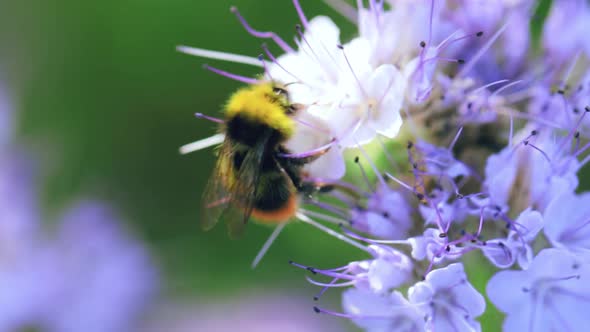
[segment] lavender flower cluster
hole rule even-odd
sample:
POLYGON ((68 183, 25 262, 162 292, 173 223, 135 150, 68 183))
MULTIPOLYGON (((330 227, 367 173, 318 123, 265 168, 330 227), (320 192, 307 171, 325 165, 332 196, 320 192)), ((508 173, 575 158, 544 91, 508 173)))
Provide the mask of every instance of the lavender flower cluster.
MULTIPOLYGON (((314 208, 300 209, 298 219, 315 225, 365 252, 368 258, 325 270, 291 262, 312 274, 307 279, 322 288, 316 299, 329 289, 342 287, 342 311, 329 310, 318 304, 315 312, 348 318, 366 331, 481 331, 477 318, 486 311, 485 296, 472 287, 463 265, 478 262, 464 257, 483 257, 498 270, 488 281, 485 292, 492 304, 505 314, 504 331, 585 331, 590 297, 590 194, 579 191, 579 172, 590 160, 590 6, 583 0, 553 1, 545 21, 536 18, 537 2, 530 0, 473 1, 469 0, 419 0, 357 1, 356 8, 343 1, 325 0, 358 27, 358 37, 341 45, 338 27, 327 16, 307 19, 298 1, 293 1, 302 23, 296 27, 296 49, 274 33, 255 30, 236 9, 232 10, 251 35, 272 40, 285 53, 277 57, 263 44, 264 57, 256 58, 180 46, 180 50, 191 54, 263 67, 263 79, 287 84, 290 98, 304 110, 295 116, 300 130, 287 146, 293 151, 306 151, 323 144, 333 144, 329 153, 307 167, 308 176, 332 182, 336 190, 305 201, 314 208), (346 159, 353 154, 363 176, 341 180, 346 171, 346 159), (540 41, 533 40, 528 30, 534 24, 543 26, 540 41), (316 223, 313 219, 339 224, 339 233, 316 223), (403 142, 406 151, 391 150, 389 142, 403 142)), ((216 73, 248 83, 257 81, 207 66, 216 73)))
POLYGON ((53 227, 43 221, 39 200, 32 161, 14 141, 13 132, 15 112, 4 89, 0 86, 0 199, 2 203, 0 210, 0 332, 35 331, 75 332, 135 331, 146 306, 155 294, 157 273, 145 248, 122 230, 119 218, 110 207, 97 201, 82 200, 73 205, 53 227))

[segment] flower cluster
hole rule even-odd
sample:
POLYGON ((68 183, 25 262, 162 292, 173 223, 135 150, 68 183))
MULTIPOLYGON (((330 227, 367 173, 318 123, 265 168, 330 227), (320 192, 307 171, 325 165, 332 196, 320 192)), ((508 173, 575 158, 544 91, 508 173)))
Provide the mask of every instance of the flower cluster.
MULTIPOLYGON (((505 315, 504 331, 584 331, 586 309, 590 303, 590 194, 579 192, 579 172, 590 160, 590 40, 590 6, 584 0, 554 1, 544 22, 537 17, 535 0, 470 1, 399 0, 358 2, 356 9, 343 1, 326 1, 358 26, 358 37, 342 44, 338 27, 327 17, 306 18, 298 1, 293 1, 302 23, 296 27, 296 46, 291 46, 273 33, 254 30, 236 9, 232 9, 249 33, 257 37, 272 39, 285 53, 276 57, 264 44, 260 59, 184 47, 180 50, 196 55, 259 65, 265 70, 261 79, 277 81, 287 86, 291 100, 303 111, 296 115, 301 128, 289 144, 292 150, 308 150, 331 141, 335 143, 329 153, 309 166, 309 175, 333 183, 334 190, 306 200, 310 207, 297 214, 300 220, 314 225, 364 251, 368 258, 333 268, 321 269, 291 262, 312 274, 307 280, 322 288, 316 300, 330 288, 346 288, 342 294, 342 311, 315 306, 316 312, 348 318, 367 331, 481 331, 477 318, 486 311, 484 296, 470 284, 463 263, 486 260, 499 270, 487 283, 486 296, 505 315), (360 176, 341 179, 345 172, 344 150, 355 152, 360 176), (529 32, 530 25, 542 26, 542 36, 535 42, 529 32), (336 223, 340 232, 319 225, 313 219, 336 223), (405 150, 391 148, 390 141, 403 143, 405 150)), ((207 67, 226 76, 251 83, 258 81, 207 67)))
POLYGON ((156 271, 145 249, 122 230, 118 216, 107 205, 94 201, 80 201, 71 207, 53 228, 43 222, 35 185, 33 164, 14 143, 11 134, 14 116, 8 97, 3 95, 4 90, 0 88, 0 197, 2 204, 0 211, 0 331, 54 331, 58 332, 79 331, 129 331, 134 330, 147 303, 152 297, 156 288, 156 271))

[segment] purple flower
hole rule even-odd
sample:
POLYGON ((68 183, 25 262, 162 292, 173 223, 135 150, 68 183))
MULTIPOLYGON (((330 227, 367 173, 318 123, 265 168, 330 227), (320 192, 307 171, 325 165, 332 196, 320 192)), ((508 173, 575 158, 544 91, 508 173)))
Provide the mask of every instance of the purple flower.
POLYGON ((392 330, 403 332, 422 331, 424 328, 424 315, 414 306, 406 300, 400 292, 396 291, 384 294, 379 294, 366 289, 354 288, 349 288, 342 295, 342 305, 344 310, 351 318, 356 325, 369 332, 393 331, 392 330))
POLYGON ((156 274, 147 254, 140 244, 134 241, 123 232, 118 222, 119 218, 108 208, 102 204, 90 201, 83 201, 75 205, 64 217, 54 245, 58 261, 56 266, 62 285, 59 296, 54 299, 54 312, 50 314, 50 328, 57 331, 129 331, 138 320, 154 294, 156 274))
POLYGON ((553 2, 552 8, 544 25, 543 40, 544 46, 549 55, 548 59, 559 64, 572 59, 579 52, 584 52, 590 56, 590 40, 586 34, 590 29, 590 10, 585 0, 567 0, 553 2), (564 28, 568 30, 564 34, 564 28))
POLYGON ((496 266, 502 268, 506 268, 511 267, 516 260, 522 269, 526 269, 532 260, 533 254, 529 243, 535 240, 536 236, 543 227, 543 217, 538 211, 534 211, 527 209, 521 213, 517 219, 513 222, 510 220, 508 226, 510 230, 506 238, 488 240, 481 247, 482 253, 496 266))
POLYGON ((475 319, 485 311, 485 301, 482 295, 478 293, 468 281, 463 269, 463 265, 459 263, 455 263, 443 268, 432 271, 426 277, 425 281, 419 282, 410 288, 408 292, 408 296, 410 303, 419 306, 426 314, 426 331, 434 331, 438 332, 449 331, 480 331, 479 323, 475 319))
POLYGON ((0 309, 3 313, 0 317, 0 330, 16 330, 20 328, 33 327, 49 331, 128 331, 134 328, 142 311, 150 301, 155 287, 155 271, 143 248, 123 234, 116 223, 117 218, 102 205, 94 202, 83 202, 70 211, 61 224, 55 237, 37 232, 27 240, 32 242, 22 244, 18 252, 13 252, 10 261, 0 261, 0 309))
MULTIPOLYGON (((257 37, 272 38, 286 53, 276 58, 264 48, 270 60, 262 64, 264 78, 279 78, 302 111, 320 120, 303 121, 314 125, 300 131, 306 137, 286 143, 293 151, 321 146, 333 138, 332 152, 314 162, 323 172, 310 172, 315 166, 307 165, 306 181, 331 184, 330 189, 304 196, 297 218, 358 249, 368 256, 328 270, 291 263, 311 273, 307 281, 322 288, 316 300, 329 289, 350 287, 343 292, 343 314, 316 305, 315 312, 346 318, 367 331, 480 331, 478 317, 486 310, 483 298, 468 281, 462 264, 477 264, 464 258, 469 251, 481 252, 498 270, 519 267, 524 270, 500 272, 489 282, 488 292, 500 309, 508 314, 505 331, 556 330, 575 330, 582 326, 579 308, 589 303, 586 289, 561 291, 560 287, 576 281, 587 268, 582 266, 590 250, 590 230, 586 203, 589 193, 578 193, 579 173, 590 161, 590 96, 589 37, 590 7, 582 0, 554 1, 543 32, 544 55, 531 51, 529 29, 536 4, 533 0, 469 1, 463 0, 434 1, 426 0, 357 1, 357 9, 340 0, 326 1, 358 26, 358 37, 335 48, 340 41, 339 31, 332 21, 322 17, 307 21, 298 1, 293 1, 303 26, 295 38, 298 50, 286 46, 276 35, 253 30, 239 17, 249 32, 257 37), (345 150, 357 148, 356 155, 365 158, 370 170, 354 159, 362 177, 356 177, 344 168, 345 150), (552 252, 564 253, 568 257, 558 264, 545 257, 552 252), (313 217, 342 226, 337 231, 314 221, 313 217), (501 288, 514 276, 517 284, 524 279, 526 286, 501 288), (567 316, 550 304, 555 297, 568 311, 567 316), (380 147, 369 145, 381 135, 394 141, 379 140, 380 147), (330 133, 321 139, 311 128, 330 133), (534 317, 524 322, 516 321, 521 317, 534 317), (411 284, 406 299, 403 290, 411 284), (553 312, 541 318, 542 310, 553 312)), ((252 64, 252 58, 183 47, 195 55, 252 64)), ((249 83, 253 80, 221 72, 225 76, 249 83)))
POLYGON ((7 144, 12 140, 12 136, 14 131, 14 117, 12 105, 11 101, 4 85, 2 81, 0 81, 0 150, 4 149, 7 144))
POLYGON ((492 303, 507 315, 502 329, 506 332, 519 331, 586 331, 587 309, 590 304, 590 267, 588 253, 575 255, 564 250, 556 249, 545 249, 535 257, 529 269, 522 271, 502 271, 493 276, 487 284, 487 293, 492 303))
POLYGON ((411 206, 400 192, 393 190, 385 184, 380 184, 374 193, 371 194, 367 201, 367 209, 356 209, 352 210, 352 226, 356 229, 362 231, 379 238, 392 239, 392 240, 405 238, 412 224, 411 213, 411 206))
POLYGON ((551 202, 546 209, 544 214, 546 222, 544 230, 546 236, 553 246, 574 251, 586 251, 590 250, 590 193, 579 195, 571 193, 567 193, 558 197, 551 202))
POLYGON ((287 292, 262 288, 253 290, 251 294, 232 294, 230 302, 223 302, 218 299, 204 296, 200 296, 195 303, 188 301, 173 303, 166 303, 154 314, 150 316, 146 325, 137 331, 146 332, 160 332, 164 331, 175 332, 232 332, 236 331, 275 332, 297 332, 301 331, 310 332, 335 332, 342 331, 344 327, 333 320, 327 320, 316 315, 310 307, 306 299, 296 292, 287 292))

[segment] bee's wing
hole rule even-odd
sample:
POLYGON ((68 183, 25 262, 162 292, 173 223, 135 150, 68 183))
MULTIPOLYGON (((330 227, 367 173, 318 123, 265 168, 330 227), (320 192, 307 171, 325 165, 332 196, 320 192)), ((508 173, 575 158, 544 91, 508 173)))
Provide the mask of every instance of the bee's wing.
POLYGON ((224 181, 227 181, 233 176, 230 167, 232 149, 230 141, 225 140, 218 152, 218 156, 214 170, 209 179, 202 196, 201 227, 206 231, 211 229, 216 225, 224 211, 230 207, 231 197, 231 193, 224 181))
POLYGON ((234 238, 238 237, 244 232, 245 226, 252 212, 255 203, 257 184, 260 177, 262 160, 267 139, 266 135, 261 137, 260 144, 256 147, 238 151, 236 146, 226 139, 221 147, 214 173, 210 179, 203 196, 203 212, 201 224, 204 230, 210 229, 220 220, 224 220, 227 224, 230 237, 234 238), (233 160, 236 153, 243 153, 243 158, 239 170, 235 169, 233 160))
POLYGON ((239 170, 236 171, 236 179, 230 189, 232 194, 230 205, 234 207, 239 207, 241 213, 236 214, 234 209, 228 209, 223 213, 222 218, 227 221, 228 229, 230 237, 234 238, 239 236, 243 233, 246 224, 253 210, 257 195, 258 185, 262 170, 262 163, 268 136, 264 135, 259 141, 256 147, 250 148, 244 152, 244 156, 239 170))

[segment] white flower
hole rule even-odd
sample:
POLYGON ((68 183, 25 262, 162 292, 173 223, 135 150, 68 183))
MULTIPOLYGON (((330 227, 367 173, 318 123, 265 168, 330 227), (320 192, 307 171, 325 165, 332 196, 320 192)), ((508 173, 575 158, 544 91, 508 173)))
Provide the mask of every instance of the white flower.
MULTIPOLYGON (((333 139, 331 130, 326 122, 320 118, 302 110, 295 115, 296 129, 294 136, 285 144, 286 148, 295 153, 300 153, 324 147, 329 144, 333 139)), ((345 163, 342 153, 342 148, 337 144, 333 144, 325 154, 309 164, 305 165, 304 170, 309 177, 327 179, 340 179, 345 174, 345 163)))
POLYGON ((405 88, 405 80, 397 68, 392 65, 382 65, 373 72, 367 72, 361 75, 355 71, 356 77, 342 81, 341 91, 347 92, 343 98, 329 108, 316 108, 310 107, 310 111, 328 122, 342 146, 347 147, 356 147, 360 144, 365 144, 373 140, 378 133, 393 139, 398 133, 402 124, 401 110, 405 88))

